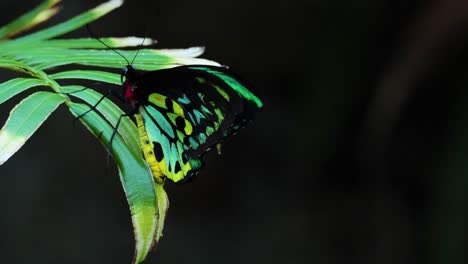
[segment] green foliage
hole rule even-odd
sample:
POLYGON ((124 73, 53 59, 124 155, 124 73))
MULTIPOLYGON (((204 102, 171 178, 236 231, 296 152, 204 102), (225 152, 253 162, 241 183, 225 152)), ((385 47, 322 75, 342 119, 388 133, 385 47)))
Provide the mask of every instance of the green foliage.
MULTIPOLYGON (((0 29, 0 67, 25 74, 25 77, 5 80, 0 85, 0 104, 21 93, 39 86, 48 87, 51 91, 34 92, 13 108, 8 119, 0 131, 0 166, 20 149, 54 110, 61 105, 65 105, 74 116, 79 116, 87 111, 102 97, 100 93, 79 85, 60 85, 63 79, 78 79, 92 80, 119 86, 121 77, 109 71, 105 68, 120 68, 127 63, 123 58, 94 39, 90 38, 68 39, 52 39, 79 28, 97 19, 122 5, 123 0, 111 0, 57 25, 30 34, 15 38, 18 33, 23 32, 50 18, 57 13, 59 0, 46 0, 40 5, 0 29), (59 66, 74 64, 77 69, 65 71, 61 71, 59 66), (88 70, 86 66, 102 67, 102 70, 88 70), (78 103, 73 100, 78 99, 89 104, 78 103)), ((129 203, 136 241, 134 263, 142 262, 154 244, 161 237, 168 203, 167 196, 162 185, 155 185, 150 171, 141 154, 136 126, 130 118, 123 117, 110 151, 119 169, 120 178, 129 203)), ((187 49, 161 50, 146 48, 140 51, 134 65, 137 69, 148 70, 156 70, 183 64, 196 64, 219 65, 215 62, 195 57, 202 55, 203 49, 196 47, 187 49)), ((79 120, 107 148, 118 119, 124 112, 106 97, 95 110, 88 113, 79 120)), ((103 38, 102 41, 115 48, 155 44, 153 39, 129 38, 103 38)), ((135 51, 118 50, 127 58, 133 58, 135 51)))

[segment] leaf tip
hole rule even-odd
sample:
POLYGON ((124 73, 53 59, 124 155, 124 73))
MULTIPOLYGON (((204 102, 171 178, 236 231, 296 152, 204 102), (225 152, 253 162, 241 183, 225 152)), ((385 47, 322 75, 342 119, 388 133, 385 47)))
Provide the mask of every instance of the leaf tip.
POLYGON ((44 10, 37 14, 31 22, 31 26, 33 26, 41 23, 47 20, 55 15, 60 11, 61 7, 55 7, 51 8, 44 10))
POLYGON ((123 6, 124 0, 111 0, 108 2, 103 4, 108 4, 109 6, 113 8, 117 8, 121 6, 122 4, 123 6))

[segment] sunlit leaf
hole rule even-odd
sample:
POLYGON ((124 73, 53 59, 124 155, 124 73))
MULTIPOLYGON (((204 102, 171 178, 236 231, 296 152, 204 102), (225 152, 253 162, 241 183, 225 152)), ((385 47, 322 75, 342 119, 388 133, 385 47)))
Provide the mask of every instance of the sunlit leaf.
POLYGON ((73 70, 69 71, 65 71, 49 75, 52 78, 56 80, 65 79, 80 79, 97 81, 112 84, 121 85, 120 75, 108 72, 101 71, 85 70, 73 70))
POLYGON ((167 194, 164 189, 164 185, 156 183, 155 188, 157 196, 158 212, 158 222, 156 235, 155 240, 156 244, 157 243, 163 235, 164 224, 165 222, 167 211, 169 207, 169 200, 167 194))
POLYGON ((157 52, 164 55, 168 56, 179 57, 183 57, 194 58, 199 56, 203 54, 206 48, 202 47, 189 47, 191 48, 179 49, 158 49, 157 52))
MULTIPOLYGON (((143 261, 152 247, 158 224, 158 212, 155 191, 153 187, 153 178, 149 169, 143 159, 142 155, 134 155, 129 149, 120 136, 117 136, 114 140, 111 151, 112 155, 118 166, 121 180, 130 208, 136 242, 135 249, 134 263, 139 263, 143 261)), ((100 139, 104 146, 108 146, 110 137, 114 129, 109 125, 95 112, 91 112, 79 119, 96 137, 100 139)), ((84 104, 71 103, 69 108, 74 116, 79 116, 90 108, 84 104)))
MULTIPOLYGON (((113 50, 99 50, 79 49, 67 50, 67 56, 63 56, 63 49, 57 48, 29 48, 22 50, 10 50, 3 52, 5 57, 21 60, 42 70, 63 65, 72 64, 79 64, 89 66, 95 66, 111 68, 122 68, 129 63, 113 50)), ((189 64, 208 65, 212 65, 219 66, 219 63, 205 59, 189 57, 186 52, 183 56, 177 57, 168 55, 169 50, 160 51, 151 49, 141 49, 133 64, 134 67, 141 70, 155 70, 189 64)), ((119 50, 119 53, 123 55, 127 59, 135 57, 136 51, 119 50)), ((183 53, 181 49, 174 53, 183 53)))
POLYGON ((47 79, 46 74, 42 71, 36 68, 30 66, 22 62, 13 60, 1 59, 0 60, 0 68, 10 69, 11 70, 24 73, 26 74, 37 78, 43 80, 47 79))
POLYGON ((62 0, 46 0, 35 8, 16 19, 4 26, 0 28, 0 38, 11 37, 21 32, 31 28, 39 24, 53 16, 58 12, 58 8, 51 8, 62 0))
POLYGON ((38 86, 45 85, 45 82, 39 79, 31 78, 15 78, 17 79, 12 79, 3 83, 0 84, 0 104, 8 100, 14 96, 30 88, 38 86))
MULTIPOLYGON (((139 145, 138 131, 136 126, 129 117, 123 117, 118 128, 118 134, 121 135, 127 144, 128 148, 132 151, 134 155, 141 155, 141 149, 139 145)), ((72 96, 74 96, 83 100, 88 103, 92 106, 96 104, 103 96, 103 95, 91 89, 86 88, 82 86, 73 85, 75 86, 63 86, 62 88, 63 92, 68 93, 72 96)), ((98 105, 95 110, 101 113, 114 128, 120 117, 125 114, 123 111, 110 100, 105 97, 98 105)))
POLYGON ((54 37, 59 36, 79 28, 92 21, 102 16, 119 7, 123 4, 123 0, 112 0, 99 5, 92 9, 74 17, 64 22, 37 32, 28 35, 15 40, 15 44, 18 45, 23 42, 30 42, 40 40, 49 39, 54 37))
MULTIPOLYGON (((38 46, 42 44, 50 48, 51 47, 57 48, 72 49, 82 49, 86 48, 103 49, 109 49, 105 45, 93 38, 79 38, 75 39, 55 39, 44 41, 39 42, 38 46)), ((114 48, 130 47, 139 46, 146 46, 155 44, 157 41, 149 38, 129 37, 124 37, 122 38, 100 38, 100 41, 104 42, 107 45, 114 48)))
POLYGON ((0 132, 0 165, 9 159, 12 155, 18 151, 31 136, 47 118, 58 106, 67 99, 62 95, 48 92, 36 92, 20 102, 10 113, 9 117, 0 132))

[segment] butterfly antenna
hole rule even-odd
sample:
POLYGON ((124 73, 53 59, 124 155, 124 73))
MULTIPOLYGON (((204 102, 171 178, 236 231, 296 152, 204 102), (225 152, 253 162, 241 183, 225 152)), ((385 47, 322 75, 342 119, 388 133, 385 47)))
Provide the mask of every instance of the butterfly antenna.
POLYGON ((145 35, 141 43, 138 48, 138 49, 135 54, 130 64, 131 65, 132 65, 136 58, 138 54, 142 48, 147 37, 148 33, 148 26, 146 29, 145 35))
POLYGON ((134 56, 130 64, 131 65, 132 65, 138 54, 140 52, 141 48, 143 45, 146 38, 145 36, 143 39, 143 40, 134 56))
POLYGON ((101 40, 96 36, 94 34, 91 30, 89 24, 86 24, 86 27, 88 32, 91 36, 92 37, 98 41, 106 47, 112 50, 123 58, 127 63, 127 65, 131 65, 131 64, 125 56, 120 53, 120 52, 113 48, 108 45, 101 40))

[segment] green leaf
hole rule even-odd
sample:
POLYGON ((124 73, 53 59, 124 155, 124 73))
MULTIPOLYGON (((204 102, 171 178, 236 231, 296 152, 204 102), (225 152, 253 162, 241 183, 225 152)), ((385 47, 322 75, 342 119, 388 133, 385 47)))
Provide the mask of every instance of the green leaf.
POLYGON ((31 28, 39 24, 53 16, 58 12, 59 8, 50 8, 62 0, 47 0, 35 8, 16 19, 15 20, 0 28, 0 38, 11 37, 23 31, 31 28))
POLYGON ((47 79, 46 74, 42 71, 32 67, 22 62, 13 60, 0 59, 0 68, 4 68, 19 72, 21 72, 31 76, 33 76, 39 79, 43 80, 47 79))
POLYGON ((49 77, 45 72, 39 69, 30 66, 22 62, 11 60, 0 59, 0 68, 5 68, 16 71, 25 73, 31 76, 33 76, 43 81, 45 86, 46 85, 50 87, 56 92, 61 93, 61 88, 59 84, 54 80, 49 77))
POLYGON ((119 7, 123 4, 123 0, 111 0, 72 18, 67 21, 45 29, 28 35, 15 40, 15 44, 19 46, 19 43, 31 42, 41 40, 49 39, 54 37, 59 36, 79 28, 90 22, 95 20, 100 17, 119 7))
MULTIPOLYGON (((155 191, 153 187, 154 182, 150 171, 143 159, 142 155, 134 155, 128 148, 120 136, 116 136, 113 143, 111 153, 118 166, 122 184, 130 207, 136 242, 135 249, 134 263, 141 263, 152 248, 154 238, 156 233, 158 221, 157 216, 158 212, 155 191)), ((96 112, 90 112, 84 116, 80 120, 96 137, 100 139, 104 146, 108 145, 113 128, 105 122, 102 119, 96 112)), ((74 116, 79 116, 90 108, 84 104, 71 103, 69 108, 74 116)))
MULTIPOLYGON (((136 126, 129 117, 122 117, 118 130, 118 134, 122 136, 130 150, 135 155, 141 155, 141 149, 139 145, 138 130, 136 126)), ((81 99, 93 106, 103 97, 103 95, 91 89, 82 86, 75 85, 71 86, 62 86, 62 90, 63 92, 81 99)), ((113 127, 115 127, 119 117, 125 114, 123 111, 110 100, 105 97, 100 104, 95 109, 105 117, 113 127)))
POLYGON ((183 57, 194 58, 199 56, 203 54, 206 48, 202 47, 188 47, 190 48, 180 49, 159 49, 154 51, 156 51, 160 54, 173 57, 183 57))
MULTIPOLYGON (((48 47, 68 49, 82 49, 86 48, 105 49, 109 49, 105 45, 93 38, 79 38, 75 39, 56 39, 44 41, 40 41, 39 45, 43 45, 48 47)), ((107 45, 114 48, 130 47, 139 46, 146 46, 155 44, 157 41, 149 38, 129 37, 122 38, 101 38, 99 39, 107 45)), ((27 46, 25 44, 23 47, 27 46)), ((37 43, 33 44, 36 45, 37 43)))
POLYGON ((14 96, 32 87, 45 85, 45 82, 41 80, 33 78, 16 78, 0 84, 0 104, 8 100, 14 96))
POLYGON ((22 100, 10 113, 10 115, 2 129, 0 131, 0 165, 9 159, 15 152, 19 150, 30 137, 57 107, 66 100, 65 96, 48 92, 37 92, 22 100))
POLYGON ((163 234, 164 225, 168 208, 169 208, 169 200, 167 194, 164 189, 164 185, 162 184, 155 183, 155 188, 157 196, 158 212, 158 222, 156 235, 155 240, 156 244, 159 241, 163 234))
POLYGON ((70 71, 65 71, 49 75, 52 78, 56 80, 63 79, 81 79, 90 80, 108 83, 112 84, 121 85, 120 75, 112 73, 102 71, 84 70, 72 70, 70 71))
MULTIPOLYGON (((121 68, 127 65, 127 61, 113 50, 102 50, 74 49, 66 51, 66 56, 64 56, 64 50, 59 48, 46 47, 40 48, 14 49, 7 50, 3 52, 4 57, 12 58, 20 60, 27 64, 33 65, 42 70, 54 67, 70 64, 79 64, 89 66, 93 66, 113 68, 121 68)), ((134 67, 140 70, 155 70, 182 65, 190 64, 205 65, 211 65, 220 66, 216 62, 200 58, 195 58, 187 56, 188 52, 179 57, 171 56, 165 54, 170 54, 170 50, 141 49, 133 64, 134 67)), ((118 50, 125 58, 133 58, 137 51, 118 50)), ((173 52, 183 53, 181 49, 173 52)), ((189 52, 193 52, 192 48, 189 52)))

